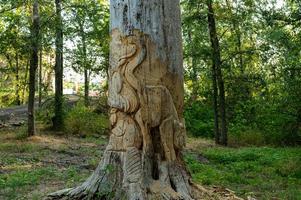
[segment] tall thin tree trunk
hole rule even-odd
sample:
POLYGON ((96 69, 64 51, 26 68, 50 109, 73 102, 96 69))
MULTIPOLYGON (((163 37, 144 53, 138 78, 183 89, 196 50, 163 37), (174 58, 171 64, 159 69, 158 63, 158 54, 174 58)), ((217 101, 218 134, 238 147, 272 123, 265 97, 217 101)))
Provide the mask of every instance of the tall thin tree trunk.
POLYGON ((213 97, 213 101, 214 119, 214 126, 215 142, 216 144, 220 144, 220 137, 219 120, 218 103, 218 89, 217 82, 216 69, 215 64, 212 64, 212 77, 213 97))
POLYGON ((63 28, 61 12, 61 0, 55 0, 56 10, 56 42, 55 40, 56 48, 55 71, 55 115, 53 119, 53 128, 56 130, 62 130, 64 126, 63 123, 63 28))
POLYGON ((216 25, 215 21, 214 10, 212 4, 212 0, 207 0, 208 12, 208 20, 209 32, 212 49, 212 54, 213 64, 215 67, 216 71, 217 83, 219 91, 219 108, 221 120, 221 133, 220 142, 221 144, 226 146, 228 141, 227 134, 227 130, 226 111, 225 92, 221 66, 221 58, 219 42, 216 29, 216 25))
POLYGON ((26 101, 26 93, 28 82, 27 84, 29 66, 30 64, 30 60, 27 59, 26 63, 25 72, 24 80, 23 84, 22 97, 22 103, 24 104, 26 101))
POLYGON ((198 87, 199 89, 198 84, 199 86, 197 71, 197 65, 196 60, 193 56, 192 59, 192 74, 191 78, 192 82, 192 88, 191 101, 193 102, 197 100, 198 94, 198 87))
POLYGON ((88 69, 84 69, 84 93, 85 105, 88 106, 89 104, 89 81, 90 83, 89 78, 89 73, 88 69))
POLYGON ((80 33, 82 42, 83 53, 84 65, 84 95, 85 105, 88 106, 89 104, 89 82, 90 84, 89 77, 89 72, 87 60, 87 52, 86 37, 86 33, 84 31, 84 22, 79 22, 80 29, 80 33))
MULTIPOLYGON (((195 102, 196 98, 197 100, 198 94, 198 83, 199 85, 197 78, 197 65, 195 56, 194 56, 192 52, 191 58, 189 63, 191 63, 191 77, 190 77, 192 81, 192 91, 190 99, 191 98, 190 104, 191 103, 195 102)), ((189 42, 192 44, 193 41, 192 40, 191 32, 189 32, 188 35, 189 42)))
POLYGON ((38 82, 39 88, 39 99, 38 97, 39 107, 40 107, 42 103, 42 89, 43 85, 42 80, 42 68, 43 62, 42 64, 43 58, 42 60, 43 56, 43 52, 42 47, 40 48, 40 52, 39 59, 40 57, 39 66, 39 84, 38 82))
POLYGON ((35 0, 33 6, 33 23, 31 33, 31 38, 32 42, 31 49, 32 50, 31 57, 29 75, 29 88, 28 109, 28 136, 31 136, 35 134, 35 122, 34 113, 35 93, 35 84, 36 70, 38 67, 38 60, 39 40, 39 9, 38 0, 35 0))
POLYGON ((17 105, 20 105, 21 104, 20 95, 20 87, 19 72, 19 56, 17 52, 16 55, 16 68, 15 73, 16 83, 16 87, 15 91, 16 95, 16 100, 15 100, 17 105))
POLYGON ((191 200, 193 195, 189 176, 184 168, 181 152, 185 144, 185 138, 186 134, 183 117, 183 101, 184 97, 182 55, 182 48, 180 10, 179 0, 150 0, 146 1, 136 0, 127 1, 119 0, 111 0, 111 35, 109 81, 109 94, 108 101, 111 108, 110 114, 111 132, 109 143, 105 151, 101 162, 90 178, 84 183, 78 187, 57 192, 49 195, 47 199, 70 199, 74 200, 81 199, 140 200, 163 199, 167 200, 178 199, 191 200))

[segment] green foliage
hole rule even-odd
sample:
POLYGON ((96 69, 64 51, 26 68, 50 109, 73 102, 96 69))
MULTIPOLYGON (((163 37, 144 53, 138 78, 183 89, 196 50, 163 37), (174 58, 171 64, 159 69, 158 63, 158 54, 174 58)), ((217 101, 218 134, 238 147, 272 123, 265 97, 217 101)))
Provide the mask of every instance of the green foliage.
POLYGON ((264 199, 268 200, 274 198, 298 200, 301 195, 301 181, 300 177, 301 169, 301 153, 300 148, 248 148, 234 149, 215 147, 202 149, 202 156, 206 157, 209 161, 209 163, 204 163, 198 162, 197 156, 194 154, 185 154, 185 160, 194 180, 205 185, 215 185, 224 186, 239 193, 237 194, 245 197, 249 195, 253 196, 257 199, 264 199))
POLYGON ((0 107, 7 107, 13 105, 14 105, 15 101, 15 95, 13 94, 13 90, 9 89, 2 89, 0 92, 0 107))
POLYGON ((65 25, 67 30, 66 37, 78 48, 70 49, 66 49, 67 58, 72 63, 71 66, 76 72, 82 72, 87 69, 89 73, 93 72, 97 74, 102 71, 105 72, 108 68, 108 52, 109 30, 109 24, 108 5, 103 1, 94 1, 72 0, 67 3, 73 5, 66 9, 67 16, 67 22, 65 25), (77 37, 77 40, 73 39, 77 37))
POLYGON ((102 134, 106 133, 109 125, 107 116, 103 114, 98 114, 94 112, 91 108, 87 107, 85 107, 82 103, 78 103, 77 105, 68 112, 65 120, 66 130, 67 133, 72 134, 83 136, 94 135, 96 136, 102 134))
MULTIPOLYGON (((54 115, 55 117, 55 110, 54 112, 55 106, 55 98, 53 97, 48 97, 37 110, 36 113, 36 118, 39 122, 40 121, 49 126, 52 126, 54 115)), ((63 97, 63 116, 64 118, 69 109, 70 110, 72 106, 71 104, 67 104, 67 97, 63 97)))
POLYGON ((200 102, 194 102, 189 105, 188 102, 186 105, 184 114, 187 132, 194 136, 210 137, 213 137, 213 113, 210 107, 209 107, 205 105, 200 102))
MULTIPOLYGON (((213 1, 217 32, 219 39, 222 64, 222 71, 225 85, 227 118, 230 142, 235 145, 263 145, 267 144, 280 146, 301 144, 301 91, 301 72, 300 68, 301 34, 299 20, 300 3, 293 1, 277 1, 249 0, 236 2, 232 1, 213 1)), ((205 3, 195 0, 182 0, 183 14, 183 24, 185 83, 186 94, 188 99, 185 114, 188 130, 195 135, 204 136, 213 135, 204 130, 204 122, 212 128, 213 114, 210 121, 206 120, 196 112, 208 115, 202 110, 210 111, 213 104, 212 91, 212 84, 210 44, 207 19, 207 7, 205 3), (198 106, 189 106, 198 102, 198 106), (201 112, 197 107, 202 107, 201 112)))

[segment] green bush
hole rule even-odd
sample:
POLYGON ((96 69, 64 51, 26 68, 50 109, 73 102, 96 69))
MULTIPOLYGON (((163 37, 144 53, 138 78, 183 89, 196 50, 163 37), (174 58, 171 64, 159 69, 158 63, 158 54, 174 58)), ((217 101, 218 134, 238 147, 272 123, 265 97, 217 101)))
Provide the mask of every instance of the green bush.
MULTIPOLYGON (((39 121, 43 122, 44 124, 52 126, 52 121, 55 115, 54 111, 55 107, 55 99, 52 95, 52 97, 47 98, 37 110, 36 113, 36 119, 39 121)), ((66 99, 66 97, 64 97, 63 100, 63 115, 64 115, 71 109, 71 105, 68 105, 66 99)))
POLYGON ((214 136, 213 132, 214 122, 214 118, 212 110, 210 106, 205 105, 201 102, 194 102, 191 104, 186 103, 187 106, 185 107, 184 114, 186 126, 188 133, 189 133, 194 136, 207 137, 211 138, 214 136))
POLYGON ((102 134, 106 133, 109 125, 108 121, 108 117, 106 115, 102 114, 95 113, 91 108, 87 107, 86 107, 81 103, 79 103, 74 107, 66 114, 65 123, 65 128, 67 133, 69 134, 73 134, 81 136, 96 135, 102 134))
POLYGON ((13 90, 11 89, 5 89, 7 88, 3 89, 4 88, 0 89, 0 106, 1 108, 11 106, 15 104, 15 94, 13 90))

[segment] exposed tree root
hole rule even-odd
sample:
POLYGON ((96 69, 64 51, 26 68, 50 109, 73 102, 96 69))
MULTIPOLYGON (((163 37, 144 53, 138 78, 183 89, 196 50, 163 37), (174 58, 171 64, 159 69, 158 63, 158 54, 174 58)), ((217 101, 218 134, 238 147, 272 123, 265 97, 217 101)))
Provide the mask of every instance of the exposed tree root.
POLYGON ((188 200, 192 199, 190 195, 190 188, 188 184, 188 180, 186 175, 180 167, 173 163, 173 168, 170 164, 164 163, 160 164, 160 168, 158 172, 160 177, 158 180, 151 179, 141 179, 141 176, 139 182, 128 182, 124 180, 124 172, 123 170, 124 162, 121 158, 125 152, 106 151, 105 156, 100 164, 93 174, 83 184, 78 187, 69 189, 65 189, 48 195, 45 199, 50 200, 92 200, 96 199, 119 200, 125 199, 126 200, 146 200, 150 199, 175 200, 188 200))
POLYGON ((153 176, 156 178, 139 179, 139 182, 128 182, 124 180, 125 176, 124 168, 125 163, 122 159, 125 152, 106 151, 102 161, 94 172, 83 184, 78 187, 69 189, 65 189, 48 195, 44 200, 116 200, 193 200, 193 199, 197 200, 201 199, 208 200, 241 200, 241 198, 236 197, 231 191, 227 190, 223 195, 213 190, 208 190, 201 186, 195 184, 190 181, 189 176, 180 164, 175 162, 169 163, 165 162, 159 163, 158 174, 153 176))
POLYGON ((105 156, 102 161, 92 175, 80 186, 75 188, 62 190, 48 195, 46 198, 48 200, 60 200, 58 199, 65 200, 82 200, 105 199, 122 199, 122 189, 121 191, 122 185, 122 166, 120 158, 120 152, 106 152, 105 156))

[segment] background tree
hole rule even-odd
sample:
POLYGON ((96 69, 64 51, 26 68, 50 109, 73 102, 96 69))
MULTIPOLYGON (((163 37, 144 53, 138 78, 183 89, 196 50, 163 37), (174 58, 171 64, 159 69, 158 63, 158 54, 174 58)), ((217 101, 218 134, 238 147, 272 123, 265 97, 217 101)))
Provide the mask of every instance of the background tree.
MULTIPOLYGON (((208 14, 208 22, 209 32, 212 50, 212 70, 214 97, 214 106, 215 114, 216 116, 220 116, 221 126, 220 133, 216 135, 216 140, 217 144, 222 144, 226 146, 228 142, 226 112, 225 91, 224 87, 224 83, 222 69, 222 64, 220 51, 219 40, 217 35, 215 19, 213 6, 212 4, 212 0, 207 0, 208 14), (216 114, 217 110, 216 105, 217 105, 216 101, 217 97, 219 100, 219 109, 220 115, 216 114), (218 87, 215 86, 217 85, 218 87)), ((214 125, 216 126, 216 134, 219 130, 218 129, 218 125, 214 125)), ((219 122, 215 122, 216 124, 219 122)))
POLYGON ((61 0, 55 0, 56 12, 56 20, 55 22, 56 32, 55 47, 56 45, 55 66, 55 115, 53 119, 53 128, 57 130, 62 130, 63 126, 63 73, 63 25, 62 18, 61 14, 62 10, 61 0))
POLYGON ((1 90, 0 95, 2 100, 0 100, 2 106, 14 105, 14 104, 18 105, 22 103, 27 101, 27 97, 22 96, 22 90, 29 85, 24 80, 26 66, 25 62, 26 63, 30 56, 26 48, 31 45, 28 34, 29 30, 29 19, 31 14, 27 12, 27 8, 17 1, 15 6, 12 2, 3 2, 1 7, 3 12, 0 16, 1 21, 0 25, 1 29, 0 34, 0 51, 1 63, 3 63, 1 69, 2 73, 1 84, 1 90), (11 10, 9 6, 14 6, 17 8, 15 10, 11 10), (7 87, 12 85, 14 87, 7 87))
MULTIPOLYGON (((299 41, 295 39, 300 32, 295 29, 298 16, 295 11, 299 9, 299 4, 288 1, 259 1, 226 0, 222 1, 214 1, 212 5, 215 13, 217 36, 219 38, 221 61, 223 68, 223 76, 225 88, 225 97, 230 145, 240 143, 247 138, 248 142, 259 144, 267 143, 282 144, 280 143, 293 144, 300 139, 300 130, 292 132, 281 127, 290 127, 295 130, 296 124, 297 109, 293 109, 294 105, 299 105, 298 100, 292 97, 298 96, 299 81, 294 78, 290 79, 294 83, 289 87, 293 90, 286 88, 285 92, 281 89, 285 79, 284 70, 289 68, 296 72, 299 64, 295 62, 297 60, 292 49, 299 51, 293 44, 299 45, 299 41), (290 91, 290 106, 280 106, 279 102, 285 102, 286 91, 290 91), (288 110, 294 110, 295 115, 288 110), (280 45, 281 41, 287 45, 280 45)), ((189 132, 195 135, 200 135, 212 138, 218 127, 214 121, 215 115, 214 104, 214 80, 212 83, 212 66, 210 50, 211 46, 208 35, 203 34, 209 32, 206 21, 207 11, 206 3, 196 0, 187 0, 182 2, 183 10, 183 21, 185 56, 186 76, 186 104, 185 115, 189 132), (197 74, 197 81, 191 82, 193 74, 197 74), (192 92, 197 85, 197 95, 192 92), (197 101, 191 101, 192 96, 197 101)))
POLYGON ((39 42, 39 7, 38 0, 35 0, 33 4, 32 24, 31 37, 31 43, 32 41, 31 50, 31 56, 29 74, 29 87, 28 108, 28 135, 30 136, 34 135, 35 131, 35 118, 34 114, 35 100, 35 91, 36 79, 35 81, 36 75, 36 71, 38 67, 38 62, 39 42))
POLYGON ((84 97, 86 106, 89 105, 89 98, 90 76, 94 73, 99 73, 98 74, 102 71, 107 71, 107 56, 108 52, 105 49, 107 45, 109 36, 108 31, 108 17, 106 7, 104 2, 97 3, 93 1, 81 0, 75 0, 70 2, 70 8, 66 10, 70 15, 68 19, 66 24, 68 32, 66 36, 70 42, 72 42, 75 48, 67 50, 67 60, 69 60, 73 69, 79 73, 83 73, 84 77, 84 97))

